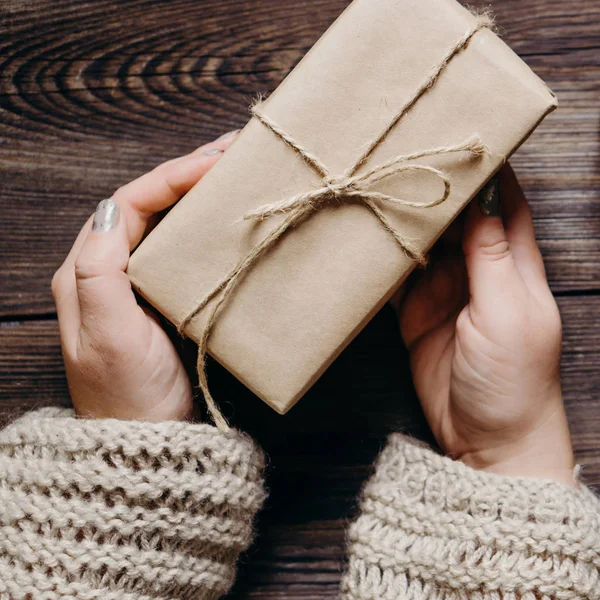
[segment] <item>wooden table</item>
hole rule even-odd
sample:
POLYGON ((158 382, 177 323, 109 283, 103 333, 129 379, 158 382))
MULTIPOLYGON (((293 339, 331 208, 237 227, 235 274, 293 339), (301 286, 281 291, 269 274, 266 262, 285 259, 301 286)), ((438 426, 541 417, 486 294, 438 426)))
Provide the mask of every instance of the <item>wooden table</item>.
MULTIPOLYGON (((68 401, 54 309, 48 282, 95 203, 121 185, 162 161, 184 153, 245 122, 249 101, 257 92, 271 92, 347 4, 345 0, 288 1, 284 0, 93 0, 4 0, 0 6, 0 189, 0 418, 3 422, 31 407, 68 401)), ((260 538, 244 560, 234 598, 333 599, 342 568, 345 525, 356 509, 356 496, 388 431, 403 429, 428 440, 429 436, 409 381, 405 356, 390 309, 384 309, 285 419, 274 414, 223 371, 213 366, 210 374, 220 396, 231 399, 224 409, 235 423, 256 435, 270 455, 269 484, 272 493, 259 524, 260 538)), ((600 4, 595 0, 504 0, 494 5, 506 40, 557 93, 561 104, 512 161, 530 200, 551 283, 564 317, 564 389, 577 457, 590 484, 600 486, 600 146, 600 4)))

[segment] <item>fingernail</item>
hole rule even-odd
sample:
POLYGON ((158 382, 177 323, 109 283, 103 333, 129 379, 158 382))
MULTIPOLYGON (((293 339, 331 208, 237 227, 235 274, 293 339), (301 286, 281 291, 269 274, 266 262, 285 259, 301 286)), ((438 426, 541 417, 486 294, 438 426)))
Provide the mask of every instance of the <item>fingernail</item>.
POLYGON ((107 232, 115 228, 118 222, 120 213, 119 205, 111 198, 100 201, 97 207, 93 219, 92 230, 93 232, 100 233, 107 232))
POLYGON ((201 154, 201 156, 212 156, 223 153, 223 150, 219 149, 212 149, 204 151, 201 154))
POLYGON ((484 216, 495 217, 501 216, 500 195, 500 189, 499 180, 493 177, 480 192, 478 198, 479 206, 481 211, 484 216))
POLYGON ((230 131, 222 135, 218 138, 219 140, 226 139, 232 137, 233 137, 238 134, 241 130, 240 129, 236 129, 231 131, 230 131))

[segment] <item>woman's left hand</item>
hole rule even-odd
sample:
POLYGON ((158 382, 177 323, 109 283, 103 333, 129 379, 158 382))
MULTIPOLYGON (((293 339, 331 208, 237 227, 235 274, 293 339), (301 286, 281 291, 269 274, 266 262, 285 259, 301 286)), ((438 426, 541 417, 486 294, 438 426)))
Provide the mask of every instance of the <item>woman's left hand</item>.
POLYGON ((173 204, 203 177, 235 138, 234 131, 188 155, 167 162, 118 190, 111 199, 100 202, 94 216, 85 224, 65 261, 52 279, 52 289, 57 308, 61 341, 70 393, 76 412, 81 416, 154 421, 186 419, 192 412, 192 392, 190 382, 176 350, 153 314, 138 305, 126 273, 130 252, 142 239, 151 216, 173 204))

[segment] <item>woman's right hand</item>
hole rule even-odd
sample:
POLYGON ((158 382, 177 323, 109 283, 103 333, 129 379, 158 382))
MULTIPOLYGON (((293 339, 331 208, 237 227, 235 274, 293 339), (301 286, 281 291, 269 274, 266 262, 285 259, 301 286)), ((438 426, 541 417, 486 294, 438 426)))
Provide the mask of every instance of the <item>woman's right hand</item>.
POLYGON ((504 167, 500 173, 501 202, 490 201, 484 214, 475 201, 469 208, 461 245, 428 268, 405 297, 398 308, 401 333, 410 352, 412 372, 416 390, 431 428, 440 446, 449 454, 473 467, 502 474, 553 478, 568 483, 573 483, 574 459, 562 397, 559 368, 561 352, 561 321, 557 306, 548 285, 541 253, 536 242, 530 212, 522 191, 510 167, 504 167))

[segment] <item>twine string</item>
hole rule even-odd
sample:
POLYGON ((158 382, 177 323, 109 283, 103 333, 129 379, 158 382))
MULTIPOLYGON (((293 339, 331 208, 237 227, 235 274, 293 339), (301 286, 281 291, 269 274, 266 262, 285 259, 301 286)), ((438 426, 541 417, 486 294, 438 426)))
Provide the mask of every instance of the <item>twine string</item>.
POLYGON ((179 324, 178 330, 181 334, 194 318, 213 301, 199 340, 197 367, 200 388, 214 423, 223 432, 230 428, 218 407, 208 387, 206 368, 207 345, 219 315, 241 281, 255 265, 288 231, 313 214, 334 202, 358 202, 370 210, 382 226, 411 260, 424 264, 425 259, 420 250, 398 230, 382 211, 380 204, 398 205, 418 209, 429 209, 444 203, 451 194, 451 181, 440 169, 424 164, 405 164, 422 158, 463 152, 476 157, 484 155, 487 150, 480 137, 475 135, 456 145, 438 147, 395 156, 382 165, 376 166, 361 174, 356 174, 359 168, 367 162, 375 150, 424 94, 434 86, 441 74, 453 58, 465 49, 474 35, 482 29, 493 27, 492 17, 485 13, 478 16, 472 28, 459 39, 430 73, 414 95, 408 100, 380 134, 371 142, 355 162, 340 176, 333 176, 319 158, 308 150, 261 111, 261 103, 252 108, 252 115, 304 160, 307 165, 320 177, 320 187, 280 201, 264 205, 244 215, 244 219, 260 221, 282 214, 284 219, 260 242, 251 249, 202 299, 179 324), (372 190, 372 185, 389 177, 411 172, 421 172, 431 174, 443 183, 443 194, 428 203, 415 202, 372 190))
POLYGON ((363 153, 359 158, 347 171, 346 175, 353 175, 370 157, 374 151, 383 141, 427 91, 431 89, 437 82, 439 77, 454 57, 461 53, 468 45, 474 35, 482 29, 494 27, 494 21, 490 12, 484 12, 475 16, 477 18, 472 28, 470 29, 461 37, 432 70, 413 96, 405 104, 382 132, 371 142, 363 153))

